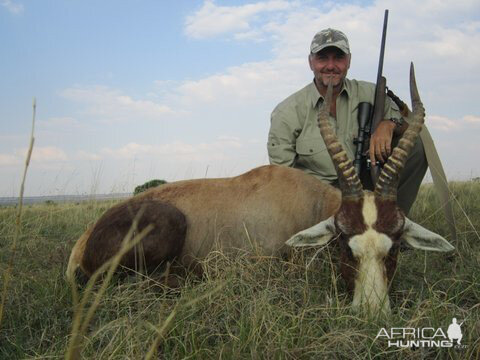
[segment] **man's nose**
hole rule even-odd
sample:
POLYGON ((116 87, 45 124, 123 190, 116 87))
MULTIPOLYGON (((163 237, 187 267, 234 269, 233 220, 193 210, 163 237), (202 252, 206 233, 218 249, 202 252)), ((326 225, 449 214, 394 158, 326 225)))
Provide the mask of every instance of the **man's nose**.
POLYGON ((334 69, 335 67, 335 63, 333 58, 328 58, 327 61, 326 65, 327 69, 334 69))

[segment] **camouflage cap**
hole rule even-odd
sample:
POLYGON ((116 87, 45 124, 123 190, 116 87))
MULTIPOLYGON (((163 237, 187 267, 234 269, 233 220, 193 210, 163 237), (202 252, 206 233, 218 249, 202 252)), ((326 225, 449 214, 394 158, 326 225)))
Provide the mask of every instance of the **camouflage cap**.
POLYGON ((329 29, 322 30, 316 33, 312 41, 310 49, 311 53, 313 54, 317 53, 323 49, 330 46, 337 47, 345 53, 350 55, 349 43, 347 38, 345 34, 339 30, 328 28, 329 29))

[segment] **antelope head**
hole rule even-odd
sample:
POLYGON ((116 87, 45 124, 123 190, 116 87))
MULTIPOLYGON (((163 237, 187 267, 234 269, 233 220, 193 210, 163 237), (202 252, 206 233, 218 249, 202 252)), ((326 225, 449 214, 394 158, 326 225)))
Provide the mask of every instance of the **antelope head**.
POLYGON ((328 88, 325 102, 319 113, 318 122, 321 133, 337 172, 342 196, 341 206, 336 214, 314 226, 298 233, 287 241, 287 245, 296 247, 325 245, 332 239, 339 242, 341 263, 340 270, 349 290, 353 295, 353 307, 362 309, 372 313, 380 311, 387 313, 390 309, 388 294, 388 287, 396 268, 397 256, 402 241, 417 249, 437 251, 448 251, 455 249, 443 237, 428 230, 408 219, 397 205, 397 190, 400 173, 424 123, 425 111, 418 92, 412 63, 410 71, 410 88, 412 104, 412 115, 409 121, 409 125, 384 167, 375 186, 374 192, 364 191, 351 161, 339 142, 328 120, 328 115, 332 94, 332 86, 328 88))

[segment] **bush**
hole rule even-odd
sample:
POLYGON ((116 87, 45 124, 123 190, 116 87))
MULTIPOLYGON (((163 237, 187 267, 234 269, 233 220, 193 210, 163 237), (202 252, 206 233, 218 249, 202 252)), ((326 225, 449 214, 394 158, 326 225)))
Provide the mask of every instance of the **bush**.
POLYGON ((142 185, 135 187, 134 191, 134 195, 136 195, 147 190, 148 189, 152 187, 154 187, 165 184, 168 182, 164 180, 155 179, 147 182, 142 185))

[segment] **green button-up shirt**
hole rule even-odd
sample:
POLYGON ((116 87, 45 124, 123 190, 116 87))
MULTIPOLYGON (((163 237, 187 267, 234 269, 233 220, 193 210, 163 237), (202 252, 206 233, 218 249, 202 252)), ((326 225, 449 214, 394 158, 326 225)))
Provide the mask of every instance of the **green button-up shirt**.
MULTIPOLYGON (((319 130, 317 123, 319 109, 324 100, 312 80, 311 83, 282 101, 273 111, 271 115, 271 124, 267 145, 270 163, 298 168, 320 179, 332 182, 337 179, 337 175, 319 130)), ((360 102, 374 103, 375 84, 362 81, 345 79, 343 87, 336 100, 337 118, 330 117, 330 121, 340 142, 346 151, 348 156, 353 160, 355 156, 354 138, 358 136, 358 120, 357 109, 360 102)), ((401 115, 396 104, 388 98, 386 99, 384 119, 400 119, 401 115)))

